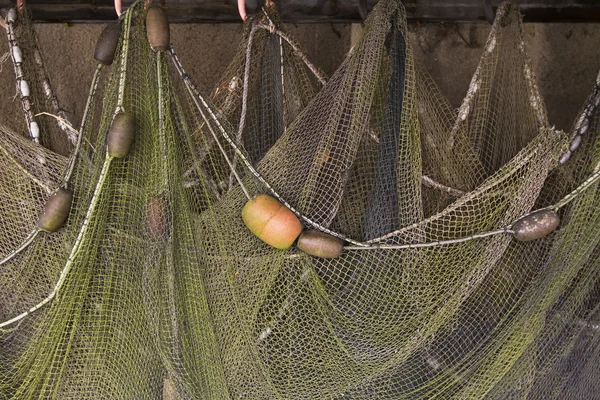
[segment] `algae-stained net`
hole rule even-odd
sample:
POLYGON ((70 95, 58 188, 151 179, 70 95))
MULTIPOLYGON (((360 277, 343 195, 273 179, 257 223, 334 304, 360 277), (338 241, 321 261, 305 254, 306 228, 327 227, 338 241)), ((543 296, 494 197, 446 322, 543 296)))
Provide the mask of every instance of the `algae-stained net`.
POLYGON ((154 53, 147 44, 144 9, 137 3, 124 15, 122 40, 105 82, 95 77, 77 151, 52 179, 74 195, 66 226, 54 233, 38 232, 33 214, 19 232, 33 235, 3 249, 0 304, 0 394, 8 398, 169 398, 330 399, 357 398, 561 398, 592 392, 597 378, 597 325, 599 212, 597 183, 600 133, 596 116, 584 133, 578 121, 571 136, 549 127, 528 59, 517 7, 502 6, 460 111, 453 113, 430 79, 415 64, 408 41, 404 9, 396 0, 381 0, 367 21, 364 37, 327 84, 287 128, 254 159, 250 142, 240 141, 234 121, 195 91, 172 50, 154 53), (260 241, 244 226, 240 214, 246 200, 246 194, 269 193, 295 209, 306 228, 324 230, 345 240, 345 252, 336 259, 316 258, 297 249, 277 250, 260 241), (559 211, 560 229, 531 242, 516 241, 515 221, 537 207, 559 211), (135 119, 135 138, 129 153, 121 158, 107 149, 107 136, 123 111, 135 119), (239 172, 226 194, 215 181, 225 166, 239 172))
MULTIPOLYGON (((457 114, 452 113, 429 78, 416 66, 408 43, 404 10, 396 1, 380 1, 367 21, 364 37, 319 94, 256 166, 256 172, 243 181, 251 194, 265 192, 283 200, 297 210, 307 228, 327 230, 346 240, 346 252, 334 260, 312 257, 295 248, 285 251, 273 249, 248 233, 239 215, 246 199, 238 188, 198 217, 198 231, 204 281, 188 280, 205 291, 231 397, 249 398, 475 398, 540 397, 553 368, 564 368, 573 342, 592 348, 595 342, 576 342, 589 324, 597 283, 593 252, 597 245, 596 186, 588 185, 570 202, 561 199, 594 172, 593 150, 571 188, 549 177, 570 145, 568 135, 550 128, 529 62, 517 6, 501 6, 467 96, 457 114), (517 220, 539 206, 559 210, 562 220, 560 230, 532 242, 516 241, 511 228, 517 220), (562 327, 553 320, 565 318, 562 327)), ((596 379, 586 371, 571 379, 596 379)), ((592 366, 581 360, 581 370, 590 371, 592 366)), ((561 397, 559 389, 549 396, 561 397)))
MULTIPOLYGON (((196 271, 200 263, 196 252, 191 209, 195 209, 183 183, 185 170, 192 156, 191 135, 199 127, 199 119, 185 114, 189 99, 174 93, 165 52, 152 52, 146 38, 145 9, 139 4, 132 7, 123 19, 123 35, 113 64, 106 74, 101 66, 96 71, 77 149, 57 183, 74 194, 68 219, 62 228, 53 233, 38 231, 35 218, 24 227, 34 235, 30 243, 14 244, 11 256, 2 258, 2 296, 0 350, 0 392, 3 398, 107 398, 124 399, 161 398, 164 391, 177 391, 195 398, 223 398, 226 391, 207 306, 198 301, 193 310, 188 310, 182 297, 184 283, 177 271, 196 271), (107 147, 107 136, 123 112, 135 119, 134 140, 128 155, 107 147), (181 332, 192 329, 198 342, 190 342, 181 332), (191 326, 188 322, 188 314, 203 324, 191 326), (183 357, 192 352, 195 357, 183 357)), ((204 204, 209 204, 212 194, 205 192, 204 204)), ((202 298, 202 290, 193 295, 202 298)))

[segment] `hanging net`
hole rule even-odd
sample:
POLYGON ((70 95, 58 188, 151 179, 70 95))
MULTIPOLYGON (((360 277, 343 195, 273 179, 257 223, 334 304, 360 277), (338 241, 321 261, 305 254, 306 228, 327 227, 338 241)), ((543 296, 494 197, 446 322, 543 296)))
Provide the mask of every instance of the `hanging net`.
MULTIPOLYGON (((5 56, 1 70, 3 76, 16 83, 16 93, 4 96, 0 100, 5 114, 0 125, 0 163, 2 170, 0 181, 0 222, 0 260, 4 260, 23 244, 32 239, 34 235, 31 231, 43 209, 44 204, 57 188, 67 163, 66 159, 42 146, 64 145, 69 146, 66 132, 72 136, 74 131, 68 130, 68 122, 64 119, 57 124, 54 120, 41 118, 35 112, 52 112, 54 106, 58 107, 58 103, 53 95, 37 44, 27 8, 23 7, 18 10, 13 9, 2 17, 6 27, 9 49, 5 56)), ((36 273, 34 269, 30 270, 25 264, 13 269, 0 269, 2 292, 0 303, 0 311, 4 317, 4 311, 14 299, 14 288, 18 288, 19 275, 28 276, 36 273)))
POLYGON ((237 130, 237 143, 243 143, 252 161, 256 163, 277 140, 308 104, 325 83, 326 78, 307 58, 301 51, 295 40, 286 32, 272 3, 263 8, 262 12, 249 17, 245 25, 244 36, 235 57, 227 68, 221 80, 213 92, 212 103, 237 130))
MULTIPOLYGON (((229 69, 212 104, 196 91, 170 45, 150 44, 157 10, 135 3, 120 21, 122 33, 112 67, 97 69, 74 153, 68 161, 56 156, 49 198, 35 178, 22 179, 26 192, 0 191, 1 198, 36 199, 29 218, 16 223, 12 204, 3 220, 0 271, 0 396, 7 398, 221 399, 474 398, 592 398, 598 388, 599 221, 600 129, 596 112, 600 96, 596 85, 569 135, 549 126, 528 57, 517 6, 502 5, 462 105, 456 113, 412 57, 403 6, 394 0, 381 0, 368 17, 362 39, 319 93, 313 75, 289 52, 274 16, 264 12, 248 24, 248 38, 265 40, 262 50, 250 50, 261 74, 251 79, 246 57, 229 69), (296 217, 304 231, 297 244, 282 250, 266 244, 268 225, 255 230, 247 220, 248 207, 267 198, 276 200, 290 226, 296 217), (51 203, 68 206, 66 223, 58 228, 43 219, 51 203), (302 239, 320 231, 321 247, 302 239), (288 99, 305 99, 299 108, 288 99), (271 30, 252 27, 265 23, 271 30)), ((37 146, 22 139, 29 154, 36 154, 37 146)), ((15 164, 13 176, 25 178, 25 171, 15 164)))
MULTIPOLYGON (((219 382, 214 343, 209 326, 193 328, 206 333, 206 340, 192 347, 207 346, 191 366, 183 365, 181 356, 192 344, 172 335, 184 321, 174 314, 181 283, 173 269, 200 265, 196 252, 189 194, 183 184, 184 168, 195 149, 190 145, 192 133, 198 128, 198 119, 190 111, 189 98, 180 99, 172 90, 165 54, 152 52, 146 38, 143 7, 136 4, 122 21, 123 35, 113 64, 107 77, 101 65, 96 72, 76 148, 67 166, 53 177, 62 199, 72 196, 66 224, 54 233, 42 219, 26 221, 19 228, 30 232, 27 240, 12 247, 3 240, 2 281, 0 391, 3 398, 159 398, 170 372, 183 368, 204 380, 194 382, 204 388, 204 382, 219 382), (135 141, 129 153, 124 138, 110 136, 114 147, 106 146, 109 129, 126 131, 128 118, 123 122, 122 114, 135 119, 135 141)), ((18 219, 5 218, 2 232, 16 230, 18 219)), ((206 320, 210 318, 206 312, 196 308, 193 312, 206 320)), ((26 200, 37 195, 32 189, 28 194, 18 194, 26 200)), ((212 200, 211 193, 206 192, 204 201, 212 200)), ((42 214, 37 208, 27 212, 42 214)))
MULTIPOLYGON (((43 55, 39 47, 36 33, 32 24, 30 12, 23 2, 19 2, 18 6, 10 10, 3 16, 8 42, 8 52, 5 56, 4 64, 0 70, 0 73, 16 84, 14 95, 3 96, 0 100, 5 111, 3 118, 3 123, 15 131, 46 147, 67 156, 76 140, 76 132, 72 129, 65 113, 60 106, 52 88, 49 75, 45 67, 43 55)), ((13 92, 8 89, 7 94, 13 92)))
MULTIPOLYGON (((213 91, 211 99, 219 118, 230 122, 234 130, 233 137, 236 143, 245 148, 251 162, 258 162, 273 145, 309 103, 325 83, 326 77, 305 57, 296 41, 286 31, 272 3, 268 3, 261 12, 249 17, 244 27, 244 35, 236 54, 213 91)), ((232 189, 235 179, 232 168, 240 175, 244 175, 247 171, 230 146, 209 145, 210 156, 206 158, 203 167, 210 178, 215 192, 220 196, 232 189), (231 158, 232 166, 227 165, 226 157, 231 158)), ((197 173, 192 165, 188 174, 192 180, 199 178, 197 173)))
MULTIPOLYGON (((579 140, 550 128, 528 58, 518 9, 510 4, 500 10, 465 100, 455 115, 424 72, 416 67, 408 44, 403 10, 393 1, 382 1, 372 13, 360 43, 320 93, 257 165, 252 176, 244 182, 251 194, 268 193, 298 211, 305 226, 340 237, 348 244, 343 255, 328 261, 293 249, 282 253, 247 233, 239 214, 247 200, 241 191, 233 192, 198 220, 204 275, 201 285, 207 292, 212 321, 220 341, 226 377, 232 397, 265 398, 475 398, 545 397, 552 363, 563 361, 578 335, 588 335, 597 279, 591 253, 581 253, 582 241, 596 248, 594 211, 595 186, 589 186, 569 203, 562 199, 593 173, 597 161, 589 147, 586 161, 569 160, 567 167, 582 163, 568 184, 558 179, 567 149, 579 140), (530 242, 517 241, 516 221, 538 207, 560 210, 561 230, 530 242), (576 222, 577 204, 584 192, 591 202, 579 210, 584 221, 576 222), (587 289, 573 280, 587 274, 587 289), (563 326, 553 322, 559 312, 563 326), (568 299, 571 285, 578 292, 568 299)), ((566 378, 561 373, 552 376, 562 388, 566 378)), ((556 388, 551 395, 561 398, 562 393, 556 388)), ((596 140, 588 131, 586 141, 596 140)))

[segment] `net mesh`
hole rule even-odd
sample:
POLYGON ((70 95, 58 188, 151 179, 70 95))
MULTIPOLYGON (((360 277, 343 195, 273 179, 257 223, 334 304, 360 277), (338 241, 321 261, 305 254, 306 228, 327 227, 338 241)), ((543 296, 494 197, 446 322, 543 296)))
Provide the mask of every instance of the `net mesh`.
MULTIPOLYGON (((292 37, 287 33, 271 3, 263 8, 261 12, 249 17, 245 25, 244 35, 236 55, 227 68, 212 94, 211 99, 219 119, 229 121, 233 130, 232 136, 236 143, 245 148, 250 161, 255 163, 259 161, 310 102, 325 82, 325 76, 308 60, 292 37)), ((247 171, 230 146, 208 145, 209 156, 203 158, 204 177, 210 179, 213 190, 219 197, 230 190, 236 181, 232 169, 239 175, 244 175, 247 171), (232 165, 228 165, 225 157, 230 157, 232 165)), ((191 167, 190 176, 196 176, 197 172, 191 167)))
MULTIPOLYGON (((196 92, 172 49, 155 54, 146 42, 145 11, 139 2, 127 11, 115 61, 107 75, 98 67, 75 153, 68 161, 55 156, 57 169, 39 171, 15 162, 1 188, 28 185, 26 194, 2 189, 0 196, 33 203, 30 217, 17 219, 13 204, 2 221, 0 321, 0 393, 7 398, 319 399, 364 398, 563 398, 594 397, 598 379, 599 218, 600 127, 592 112, 599 97, 595 87, 570 135, 550 128, 528 58, 517 6, 501 6, 467 95, 456 113, 412 57, 403 6, 394 0, 381 0, 370 14, 362 39, 321 91, 305 64, 286 48, 275 19, 270 31, 257 27, 254 38, 265 42, 251 53, 258 71, 243 89, 248 47, 248 39, 213 97, 215 105, 196 92), (248 196, 266 192, 295 210, 306 228, 320 229, 345 240, 345 253, 333 260, 314 257, 293 248, 278 251, 247 231, 240 215, 248 196), (49 174, 48 181, 74 191, 74 198, 66 225, 55 233, 37 232, 34 224, 48 194, 36 181, 42 173, 49 174), (511 230, 515 221, 539 207, 559 211, 560 229, 531 242, 516 241, 511 230), (105 139, 117 111, 129 112, 136 120, 134 145, 124 160, 108 156, 105 139), (35 235, 28 245, 20 245, 32 231, 35 235)), ((0 142, 8 166, 19 142, 27 154, 54 156, 6 130, 0 142)), ((248 34, 269 15, 265 12, 248 24, 248 34)))
POLYGON ((39 132, 36 141, 46 147, 62 155, 68 155, 71 150, 76 138, 76 132, 70 128, 68 119, 61 107, 53 91, 49 74, 45 67, 44 59, 31 18, 31 14, 28 8, 23 5, 5 13, 4 18, 7 25, 6 30, 8 42, 8 50, 6 63, 0 71, 5 79, 16 82, 16 91, 13 96, 3 96, 2 100, 3 118, 3 123, 15 131, 33 139, 36 133, 32 132, 31 124, 35 123, 39 132), (54 118, 48 115, 43 113, 52 114, 54 118))

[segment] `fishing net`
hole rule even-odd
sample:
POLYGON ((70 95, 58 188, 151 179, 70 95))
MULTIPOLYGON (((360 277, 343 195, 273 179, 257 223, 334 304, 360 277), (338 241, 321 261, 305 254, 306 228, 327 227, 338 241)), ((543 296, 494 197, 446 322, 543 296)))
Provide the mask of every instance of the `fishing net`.
POLYGON ((211 100, 215 107, 229 120, 238 131, 237 141, 243 143, 253 162, 257 162, 275 142, 308 104, 325 83, 326 77, 305 56, 296 42, 286 31, 272 3, 265 6, 262 12, 249 17, 245 25, 244 35, 236 54, 213 93, 211 100))
MULTIPOLYGON (((161 321, 175 301, 172 265, 198 265, 187 198, 182 182, 183 168, 192 153, 187 144, 197 120, 180 117, 185 106, 172 91, 164 54, 151 52, 146 36, 143 8, 136 5, 123 21, 124 32, 116 58, 108 76, 103 81, 101 65, 96 71, 76 150, 58 182, 62 188, 74 193, 68 221, 63 228, 53 233, 41 232, 34 222, 23 228, 31 231, 34 238, 22 246, 15 246, 12 253, 2 260, 3 292, 2 322, 14 320, 2 326, 0 393, 9 398, 153 398, 162 393, 168 365, 176 365, 178 342, 169 337, 176 316, 169 317, 166 326, 161 321), (134 117, 136 122, 135 146, 125 160, 109 156, 106 145, 107 133, 118 111, 125 111, 134 117)), ((195 377, 204 372, 210 382, 214 363, 199 358, 195 377)), ((207 334, 205 356, 210 360, 210 335, 207 334)), ((10 227, 14 220, 8 219, 2 222, 10 227)))
MULTIPOLYGON (((257 112, 275 106, 290 84, 276 84, 263 103, 249 105, 249 89, 239 102, 254 112, 228 111, 217 92, 214 106, 196 91, 172 49, 152 52, 146 38, 145 8, 137 2, 122 19, 122 37, 108 76, 97 69, 75 152, 52 180, 74 194, 66 225, 52 234, 36 229, 35 214, 20 228, 23 239, 1 248, 0 393, 7 398, 161 398, 165 399, 274 398, 546 398, 593 397, 598 382, 598 254, 600 131, 596 110, 600 97, 596 85, 570 135, 550 128, 527 55, 517 6, 501 6, 467 94, 458 112, 453 112, 430 78, 416 65, 408 42, 404 8, 395 0, 381 0, 369 16, 363 37, 334 75, 292 121, 262 117, 257 112), (271 247, 250 232, 240 217, 249 197, 269 193, 297 215, 306 230, 318 230, 345 244, 343 254, 329 259, 309 255, 293 246, 285 251, 271 247), (132 116, 136 127, 132 149, 122 158, 105 144, 122 112, 132 116), (530 211, 539 209, 561 218, 559 230, 541 232, 530 211), (259 126, 277 126, 258 147, 259 126), (523 226, 532 227, 537 240, 522 241, 523 226), (225 191, 214 180, 233 177, 225 191), (189 166, 194 166, 194 181, 190 184, 189 166)), ((3 229, 17 229, 10 218, 2 221, 3 229)), ((282 44, 272 27, 274 48, 282 44)))
MULTIPOLYGON (((67 159, 41 146, 64 145, 69 146, 66 133, 72 134, 65 120, 49 123, 34 112, 50 112, 54 106, 58 107, 58 103, 52 92, 37 45, 27 8, 23 7, 18 10, 14 9, 5 16, 9 52, 5 54, 5 65, 1 68, 2 77, 16 83, 16 94, 4 96, 0 99, 4 112, 0 129, 0 162, 2 166, 2 172, 0 180, 0 197, 2 201, 0 208, 0 259, 4 259, 23 243, 31 238, 30 232, 42 211, 44 203, 57 188, 67 163, 67 159), (31 136, 32 127, 38 131, 37 137, 31 136), (41 88, 45 88, 46 92, 42 97, 41 88)), ((1 282, 3 295, 0 304, 1 310, 12 301, 12 282, 21 274, 31 274, 35 271, 27 271, 24 265, 14 270, 1 270, 2 278, 1 282)))
MULTIPOLYGON (((0 208, 0 260, 8 255, 26 239, 42 211, 45 202, 48 198, 57 188, 66 165, 66 159, 49 151, 43 147, 32 142, 5 126, 0 125, 0 162, 2 166, 2 172, 0 188, 0 197, 2 201, 0 208)), ((1 283, 3 296, 1 304, 6 300, 10 299, 15 276, 3 268, 0 273, 2 277, 1 283)), ((5 308, 0 306, 0 311, 5 308)), ((23 264, 21 268, 27 267, 23 264)))
MULTIPOLYGON (((381 1, 367 22, 364 37, 326 86, 257 165, 245 184, 250 194, 269 193, 296 210, 306 226, 343 238, 348 245, 344 254, 330 261, 310 256, 295 249, 282 253, 247 233, 239 215, 246 199, 241 191, 233 192, 198 220, 207 295, 232 397, 265 398, 469 398, 546 397, 551 367, 563 360, 579 334, 586 336, 597 282, 592 254, 581 251, 583 246, 596 247, 595 189, 586 186, 590 202, 578 210, 577 201, 568 203, 562 198, 594 172, 596 160, 591 147, 569 184, 548 174, 566 160, 569 136, 550 128, 528 58, 518 9, 510 5, 501 8, 464 102, 455 115, 424 72, 413 64, 402 7, 392 1, 381 1), (516 241, 510 228, 522 216, 541 207, 557 208, 563 218, 560 231, 531 242, 516 241), (573 281, 584 275, 589 287, 573 281), (563 325, 552 322, 558 312, 563 325)), ((573 379, 594 380, 595 376, 578 377, 573 379)), ((559 388, 551 395, 561 397, 559 388)))
MULTIPOLYGON (((244 34, 237 52, 212 93, 211 100, 220 118, 229 121, 233 127, 235 141, 245 148, 251 162, 258 162, 308 104, 325 83, 326 77, 306 57, 292 36, 288 34, 280 20, 273 4, 268 2, 259 13, 248 17, 244 27, 244 34)), ((229 145, 221 148, 213 143, 209 150, 211 154, 204 166, 210 177, 219 196, 232 189, 235 180, 232 170, 223 156, 221 150, 232 159, 234 169, 241 176, 247 172, 229 145)), ((198 177, 192 165, 189 174, 191 180, 198 177)))
POLYGON ((76 139, 76 133, 70 126, 67 116, 61 108, 52 88, 49 75, 45 67, 43 56, 31 18, 30 12, 23 2, 19 2, 18 6, 10 10, 3 16, 8 40, 8 51, 2 70, 3 80, 16 82, 16 91, 14 95, 7 95, 2 97, 3 123, 19 133, 42 145, 63 155, 68 155, 76 139))

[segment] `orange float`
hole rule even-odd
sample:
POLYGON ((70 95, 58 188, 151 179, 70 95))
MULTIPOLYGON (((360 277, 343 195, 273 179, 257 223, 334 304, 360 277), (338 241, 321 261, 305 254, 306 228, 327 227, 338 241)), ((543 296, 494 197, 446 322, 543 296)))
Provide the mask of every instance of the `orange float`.
POLYGON ((302 226, 299 220, 294 213, 271 196, 264 194, 259 194, 248 201, 242 211, 242 218, 244 223, 252 233, 264 242, 275 248, 282 249, 286 249, 291 246, 302 231, 302 226))

